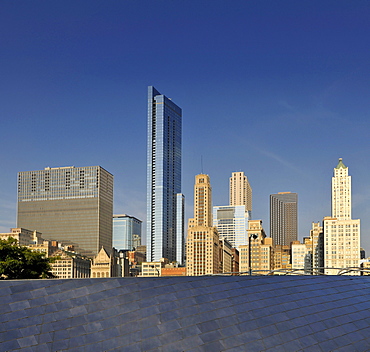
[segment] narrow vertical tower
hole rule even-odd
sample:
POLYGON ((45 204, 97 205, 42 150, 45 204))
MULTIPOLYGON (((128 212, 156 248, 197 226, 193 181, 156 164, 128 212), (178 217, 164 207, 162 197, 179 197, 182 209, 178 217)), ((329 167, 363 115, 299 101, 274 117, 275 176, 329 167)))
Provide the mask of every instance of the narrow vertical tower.
POLYGON ((349 176, 348 168, 343 163, 342 158, 339 158, 338 164, 334 169, 334 175, 332 178, 332 216, 324 218, 323 224, 324 230, 324 265, 326 274, 335 275, 340 272, 352 275, 357 275, 360 273, 349 270, 350 267, 358 267, 360 264, 360 219, 352 219, 351 210, 351 176, 349 176))
POLYGON ((194 195, 194 218, 189 219, 187 235, 186 256, 186 268, 188 276, 193 276, 219 273, 221 270, 220 254, 222 249, 217 228, 212 226, 212 193, 210 181, 210 177, 205 174, 200 174, 195 176, 194 195))
POLYGON ((208 175, 204 174, 200 174, 195 176, 194 195, 194 212, 195 226, 199 226, 212 227, 212 192, 211 188, 210 179, 208 175))
POLYGON ((348 175, 348 167, 345 166, 342 161, 342 158, 339 158, 338 165, 334 169, 334 175, 332 178, 332 216, 340 220, 344 220, 351 219, 351 176, 348 175))
POLYGON ((158 261, 162 258, 167 258, 171 261, 176 261, 176 239, 182 236, 177 236, 176 231, 177 226, 176 221, 177 216, 176 209, 182 208, 177 206, 177 199, 181 199, 177 194, 181 193, 181 134, 182 112, 180 108, 165 96, 159 93, 154 87, 150 86, 148 89, 148 141, 147 166, 147 261, 158 261))
POLYGON ((252 189, 249 183, 247 176, 245 176, 244 172, 233 172, 230 178, 229 199, 229 204, 232 206, 245 205, 245 211, 248 212, 248 218, 251 219, 252 205, 252 189))

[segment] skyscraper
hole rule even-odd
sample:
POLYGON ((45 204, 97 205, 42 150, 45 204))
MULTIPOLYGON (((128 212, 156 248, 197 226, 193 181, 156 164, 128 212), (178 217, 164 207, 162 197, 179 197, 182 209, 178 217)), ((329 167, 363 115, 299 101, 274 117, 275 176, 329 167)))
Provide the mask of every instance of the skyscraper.
POLYGON ((324 218, 324 264, 326 274, 337 274, 339 270, 333 268, 340 268, 339 271, 350 267, 358 267, 360 263, 360 219, 351 219, 351 176, 348 175, 348 169, 345 165, 340 157, 338 163, 334 170, 334 175, 332 178, 332 216, 324 218))
POLYGON ((343 163, 342 158, 339 158, 338 165, 334 169, 334 175, 332 178, 332 216, 340 220, 344 220, 351 219, 351 176, 348 175, 348 168, 343 163))
POLYGON ((298 236, 297 204, 297 194, 289 192, 278 192, 280 193, 270 195, 270 237, 272 237, 275 245, 290 245, 291 241, 296 241, 298 236))
POLYGON ((249 183, 247 176, 245 176, 244 172, 233 172, 230 178, 229 199, 229 205, 234 206, 245 205, 245 210, 248 214, 248 218, 251 219, 252 205, 252 189, 249 183))
POLYGON ((74 245, 76 250, 82 254, 90 256, 95 256, 103 245, 109 252, 112 247, 113 186, 113 175, 100 166, 84 167, 73 167, 48 167, 43 170, 20 172, 18 176, 18 197, 17 226, 25 229, 36 230, 42 233, 42 237, 49 240, 56 240, 65 244, 74 245))
POLYGON ((212 226, 212 193, 209 175, 204 174, 200 174, 195 177, 194 194, 194 218, 189 219, 187 240, 186 253, 186 265, 187 275, 192 276, 211 274, 222 272, 220 253, 221 245, 217 228, 212 226))
POLYGON ((162 258, 166 258, 172 261, 176 261, 176 249, 177 245, 176 240, 184 237, 177 234, 177 218, 181 218, 176 209, 182 208, 176 204, 178 200, 182 202, 183 198, 177 194, 181 194, 181 141, 182 113, 181 109, 168 98, 157 91, 154 87, 150 86, 148 89, 148 141, 147 164, 147 261, 158 261, 162 258))
POLYGON ((220 238, 224 237, 231 243, 233 247, 238 248, 242 245, 246 245, 248 242, 248 212, 245 211, 245 205, 236 205, 232 206, 213 206, 213 226, 217 227, 219 234, 220 238))
POLYGON ((135 236, 141 239, 141 227, 142 221, 134 217, 124 214, 120 215, 113 215, 113 247, 118 250, 122 249, 131 250, 136 246, 134 243, 135 236))
POLYGON ((194 226, 199 226, 212 227, 212 191, 210 181, 210 177, 204 174, 200 174, 196 176, 196 181, 194 187, 194 226))

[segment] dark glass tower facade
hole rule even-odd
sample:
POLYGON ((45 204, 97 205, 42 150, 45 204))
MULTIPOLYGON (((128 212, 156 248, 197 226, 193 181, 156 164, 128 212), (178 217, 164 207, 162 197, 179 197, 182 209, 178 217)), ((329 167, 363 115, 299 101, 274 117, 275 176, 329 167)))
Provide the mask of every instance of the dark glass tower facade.
POLYGON ((282 192, 270 195, 270 235, 273 239, 275 245, 289 245, 293 241, 297 241, 298 235, 298 225, 297 208, 298 198, 297 193, 285 192, 282 192))
POLYGON ((43 170, 20 172, 18 176, 18 194, 17 227, 40 231, 44 239, 55 240, 67 245, 73 245, 76 251, 90 257, 96 256, 103 245, 109 252, 112 247, 113 186, 113 175, 100 166, 80 167, 70 167, 52 168, 48 167, 43 170))
POLYGON ((149 85, 148 90, 148 143, 147 166, 147 261, 158 261, 162 258, 167 258, 174 261, 176 260, 176 238, 184 238, 176 233, 178 215, 176 210, 182 207, 177 207, 177 199, 183 199, 177 195, 181 192, 181 136, 182 112, 180 108, 165 96, 161 94, 153 87, 149 85))

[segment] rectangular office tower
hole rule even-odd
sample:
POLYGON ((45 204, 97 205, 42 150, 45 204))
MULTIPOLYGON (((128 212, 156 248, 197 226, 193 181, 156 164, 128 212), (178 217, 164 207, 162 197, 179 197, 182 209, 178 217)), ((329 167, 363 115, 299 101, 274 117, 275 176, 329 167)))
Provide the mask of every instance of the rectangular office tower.
POLYGON ((298 227, 297 204, 298 198, 296 193, 286 192, 278 192, 280 193, 270 195, 270 237, 272 237, 275 245, 289 245, 293 241, 297 241, 298 233, 298 227))
POLYGON ((121 215, 113 215, 113 247, 118 250, 127 250, 131 251, 139 245, 141 245, 141 229, 142 221, 132 216, 123 214, 121 215))
POLYGON ((69 244, 74 246, 77 252, 91 257, 97 255, 103 245, 109 252, 112 247, 113 186, 113 175, 100 166, 84 167, 70 167, 45 168, 45 170, 20 172, 18 176, 18 198, 17 227, 40 231, 44 239, 56 240, 64 244, 69 244))
POLYGON ((252 189, 248 180, 247 176, 245 176, 244 172, 233 172, 230 178, 229 197, 229 205, 234 206, 245 205, 245 210, 248 214, 248 218, 251 219, 252 213, 251 215, 252 209, 252 189))
POLYGON ((232 245, 234 247, 239 249, 241 245, 248 245, 248 227, 249 213, 246 209, 246 205, 237 205, 233 206, 213 206, 213 226, 217 227, 219 234, 220 238, 226 238, 232 245))
POLYGON ((182 112, 180 108, 165 96, 159 93, 154 87, 150 86, 148 89, 148 141, 147 164, 147 261, 158 261, 162 258, 166 258, 172 261, 176 261, 177 256, 176 252, 177 244, 177 239, 183 238, 183 234, 177 234, 178 228, 181 232, 181 226, 178 226, 177 219, 183 219, 182 214, 177 214, 178 209, 179 211, 184 208, 176 202, 183 202, 183 198, 177 194, 181 194, 181 160, 182 112))

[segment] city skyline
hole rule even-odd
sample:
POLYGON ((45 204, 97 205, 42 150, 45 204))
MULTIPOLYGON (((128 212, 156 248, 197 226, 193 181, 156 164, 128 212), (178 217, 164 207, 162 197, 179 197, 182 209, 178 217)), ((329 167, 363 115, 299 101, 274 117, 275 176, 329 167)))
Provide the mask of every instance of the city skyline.
POLYGON ((192 196, 194 175, 204 172, 212 177, 213 205, 228 205, 228 181, 231 173, 244 170, 253 190, 253 219, 262 219, 265 231, 269 234, 269 195, 283 191, 296 192, 299 197, 299 241, 310 233, 311 223, 320 221, 331 214, 330 176, 340 156, 352 172, 352 218, 361 220, 362 238, 361 245, 370 252, 370 220, 366 217, 370 209, 369 165, 365 162, 370 145, 367 134, 370 127, 369 106, 370 51, 366 39, 370 33, 369 22, 370 6, 368 2, 318 1, 299 3, 292 1, 260 3, 236 1, 231 5, 215 0, 211 9, 207 2, 198 2, 195 16, 193 4, 166 1, 161 9, 150 1, 106 4, 100 1, 91 1, 88 8, 83 2, 57 4, 38 1, 2 2, 0 16, 0 44, 5 48, 0 65, 2 103, 0 107, 0 126, 2 133, 0 188, 0 229, 3 233, 16 226, 17 172, 72 165, 101 165, 115 176, 114 214, 126 213, 146 221, 146 87, 151 84, 172 98, 183 110, 183 178, 182 192, 185 196, 186 222, 193 212, 192 196))

